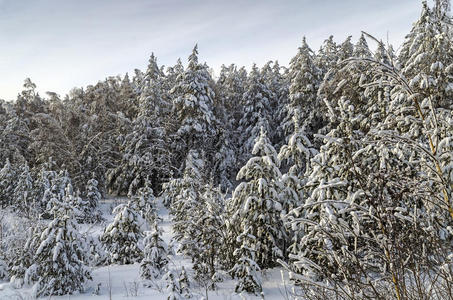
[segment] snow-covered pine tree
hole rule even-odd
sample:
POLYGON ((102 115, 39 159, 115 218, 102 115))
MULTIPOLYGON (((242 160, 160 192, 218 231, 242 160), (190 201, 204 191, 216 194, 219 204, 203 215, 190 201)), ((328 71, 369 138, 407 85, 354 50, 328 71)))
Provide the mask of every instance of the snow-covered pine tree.
POLYGON ((311 173, 310 164, 311 160, 318 152, 312 144, 310 140, 305 133, 304 129, 300 127, 301 122, 297 119, 301 116, 296 108, 293 118, 294 133, 290 136, 287 144, 282 146, 278 155, 278 159, 282 162, 286 161, 286 165, 290 167, 287 172, 282 176, 281 181, 283 185, 281 198, 286 200, 283 204, 283 215, 289 212, 294 208, 299 206, 305 197, 303 194, 303 187, 306 180, 306 176, 311 173))
POLYGON ((289 83, 289 100, 285 108, 286 114, 285 118, 282 121, 281 127, 285 134, 287 140, 294 130, 293 125, 293 117, 296 113, 296 108, 302 116, 299 117, 299 121, 304 121, 306 126, 309 124, 309 118, 313 118, 313 114, 318 108, 319 104, 317 100, 317 93, 322 77, 321 70, 316 66, 314 54, 307 43, 305 36, 302 41, 302 45, 299 49, 297 54, 291 60, 287 76, 289 83))
POLYGON ((180 293, 180 288, 179 283, 176 278, 174 273, 171 269, 164 275, 163 279, 166 283, 166 290, 168 294, 167 300, 181 300, 185 299, 180 293))
POLYGON ((204 180, 203 172, 205 167, 205 163, 203 158, 197 150, 190 150, 185 163, 186 166, 184 170, 183 178, 179 179, 175 179, 164 185, 165 191, 164 197, 170 200, 166 200, 170 205, 170 211, 172 215, 174 237, 172 238, 180 244, 179 251, 184 254, 190 256, 193 251, 196 250, 196 244, 193 237, 199 232, 199 228, 195 227, 193 220, 202 204, 201 197, 203 178, 204 180))
POLYGON ((189 299, 193 297, 193 296, 190 290, 190 283, 189 278, 185 269, 184 266, 183 266, 179 275, 179 282, 178 280, 179 288, 179 292, 184 298, 185 299, 189 299))
POLYGON ((138 101, 139 105, 137 118, 132 123, 132 130, 126 135, 121 147, 122 155, 123 156, 118 166, 109 170, 107 174, 108 184, 111 190, 117 194, 124 194, 128 193, 135 194, 139 188, 144 186, 147 177, 150 178, 154 190, 159 191, 163 181, 170 176, 171 160, 169 149, 168 133, 165 128, 166 123, 168 123, 170 108, 170 104, 163 95, 162 80, 162 75, 159 70, 155 56, 151 55, 147 71, 141 83, 141 92, 138 101))
POLYGON ((101 212, 100 212, 98 207, 100 201, 102 197, 100 192, 99 191, 98 186, 98 182, 94 177, 87 182, 85 199, 87 200, 88 209, 87 210, 88 214, 86 215, 85 216, 85 220, 89 222, 98 222, 102 220, 101 212))
POLYGON ((214 157, 215 158, 212 170, 211 176, 215 178, 215 183, 220 185, 223 191, 230 191, 233 189, 235 181, 234 176, 237 172, 237 152, 238 148, 235 142, 235 137, 234 132, 229 130, 226 128, 224 129, 220 129, 217 140, 218 140, 217 144, 214 148, 218 149, 214 157))
POLYGON ((36 204, 32 198, 33 186, 33 180, 27 163, 25 161, 23 166, 21 166, 14 191, 14 206, 16 211, 26 214, 28 216, 36 214, 36 204))
POLYGON ((452 73, 453 65, 453 43, 451 35, 448 30, 449 22, 448 16, 441 15, 439 20, 439 14, 429 8, 424 1, 422 13, 418 21, 414 25, 410 33, 406 38, 401 50, 399 57, 403 74, 407 79, 410 87, 414 93, 419 93, 423 95, 430 95, 434 107, 439 107, 446 108, 451 107, 451 97, 453 97, 453 77, 452 73))
POLYGON ((256 65, 253 65, 252 69, 248 77, 245 91, 242 98, 243 108, 243 115, 239 122, 239 131, 241 135, 239 139, 239 144, 242 145, 241 150, 242 152, 238 162, 243 163, 248 160, 249 157, 256 139, 260 133, 260 128, 263 127, 268 133, 272 129, 271 124, 272 120, 271 113, 271 106, 270 102, 276 97, 269 88, 263 81, 263 79, 256 65))
POLYGON ((105 265, 110 263, 108 255, 103 245, 100 240, 100 235, 93 235, 88 232, 82 236, 85 242, 86 248, 85 253, 86 251, 86 262, 90 267, 99 266, 105 265))
POLYGON ((40 243, 33 260, 34 263, 27 269, 26 276, 31 278, 36 277, 37 281, 34 287, 37 296, 60 295, 70 294, 76 291, 83 291, 85 283, 91 279, 91 274, 84 262, 84 247, 80 244, 82 240, 70 216, 65 215, 63 216, 58 216, 52 221, 48 225, 41 235, 40 243))
POLYGON ((0 203, 2 208, 6 208, 8 206, 12 205, 14 201, 14 192, 15 188, 13 183, 16 182, 16 172, 10 163, 9 159, 6 159, 5 163, 0 172, 0 203))
POLYGON ((170 93, 174 96, 178 97, 181 95, 178 95, 178 91, 171 91, 176 85, 177 87, 181 82, 183 78, 184 71, 184 67, 180 58, 178 58, 176 63, 174 66, 168 67, 166 71, 166 75, 163 82, 163 87, 165 91, 168 95, 170 93))
POLYGON ((41 217, 44 215, 47 207, 47 203, 48 203, 51 197, 51 191, 52 186, 55 181, 57 174, 55 171, 51 171, 54 169, 54 162, 50 157, 47 163, 42 164, 40 169, 35 176, 35 179, 33 183, 33 196, 36 203, 36 208, 41 217))
POLYGON ((237 175, 237 180, 246 180, 237 186, 228 204, 231 212, 233 221, 239 228, 239 234, 244 234, 244 231, 253 236, 254 244, 247 247, 252 247, 256 253, 255 259, 259 266, 264 269, 272 267, 276 265, 278 259, 283 258, 285 241, 288 237, 284 228, 281 216, 283 205, 280 195, 281 188, 280 179, 282 176, 278 167, 279 165, 277 154, 266 135, 265 129, 261 128, 260 136, 256 139, 252 153, 254 156, 241 169, 237 175))
POLYGON ((274 127, 276 131, 273 135, 272 141, 276 149, 280 148, 286 140, 286 134, 283 125, 287 116, 286 110, 289 102, 289 82, 287 74, 288 69, 279 65, 278 61, 275 61, 272 67, 272 80, 266 85, 270 86, 271 91, 275 94, 276 100, 274 101, 275 105, 273 108, 273 121, 274 127))
POLYGON ((260 273, 261 269, 256 261, 257 257, 256 256, 257 252, 256 247, 257 242, 256 238, 253 234, 253 228, 248 227, 237 237, 240 247, 234 251, 234 255, 236 258, 236 262, 234 266, 230 271, 231 276, 237 279, 235 290, 236 293, 240 293, 244 291, 248 293, 252 293, 258 296, 262 291, 262 281, 260 273))
POLYGON ((244 91, 244 87, 246 80, 246 73, 244 78, 243 73, 233 64, 227 67, 223 65, 221 67, 220 74, 218 79, 216 83, 218 88, 218 97, 222 103, 222 105, 225 109, 225 116, 221 120, 228 124, 233 130, 237 130, 238 123, 242 113, 240 104, 244 91))
POLYGON ((138 96, 137 98, 138 93, 134 90, 134 86, 132 81, 131 83, 128 73, 126 73, 122 81, 120 86, 119 97, 123 105, 120 110, 123 112, 128 119, 133 120, 137 117, 138 111, 138 96))
POLYGON ((157 208, 157 203, 150 185, 151 184, 148 178, 143 187, 139 188, 136 195, 132 197, 132 201, 135 206, 137 210, 145 221, 147 222, 148 226, 150 226, 156 221, 158 221, 157 208))
POLYGON ((206 67, 198 62, 198 49, 196 44, 188 60, 189 62, 180 82, 172 89, 172 94, 177 95, 173 102, 173 114, 176 118, 177 124, 174 141, 173 150, 176 155, 174 158, 179 167, 190 149, 204 150, 209 157, 213 151, 214 142, 213 139, 217 130, 218 122, 213 112, 213 107, 215 94, 211 86, 211 77, 206 67))
POLYGON ((14 288, 21 288, 24 284, 32 284, 36 278, 26 278, 30 281, 24 282, 27 269, 33 264, 34 260, 34 256, 37 250, 40 243, 40 238, 42 231, 43 233, 44 228, 41 223, 36 223, 35 228, 30 228, 26 233, 26 238, 25 243, 20 243, 17 245, 13 245, 17 247, 9 258, 8 268, 9 270, 10 282, 14 288))
POLYGON ((70 178, 65 176, 57 178, 56 183, 51 189, 49 197, 49 201, 47 204, 47 208, 48 212, 52 215, 54 219, 58 216, 70 215, 73 219, 79 222, 83 221, 85 210, 88 206, 88 202, 83 200, 80 196, 80 192, 74 192, 73 189, 70 178), (59 190, 54 186, 60 184, 66 184, 63 191, 59 190))
POLYGON ((229 268, 225 260, 226 256, 225 245, 226 247, 225 226, 224 197, 219 188, 215 188, 211 183, 203 187, 203 192, 200 197, 200 203, 197 208, 192 212, 193 214, 190 219, 193 225, 194 229, 192 237, 193 241, 193 250, 189 254, 193 262, 194 278, 197 281, 207 289, 215 289, 218 281, 218 271, 223 268, 229 268))
POLYGON ((126 204, 121 204, 114 208, 113 213, 115 216, 113 220, 104 230, 101 240, 105 246, 110 258, 110 263, 126 264, 130 264, 141 260, 143 256, 142 250, 139 247, 138 243, 143 234, 145 222, 140 215, 134 208, 132 203, 130 201, 126 204))
POLYGON ((336 67, 338 62, 338 46, 335 42, 332 34, 328 39, 325 40, 321 46, 316 56, 316 63, 317 67, 321 70, 321 78, 325 78, 324 77, 328 72, 328 71, 336 67))
POLYGON ((166 273, 169 260, 168 259, 168 247, 162 238, 162 231, 159 227, 156 220, 152 226, 152 231, 145 231, 145 237, 143 241, 144 246, 143 253, 143 259, 140 265, 140 278, 147 280, 151 280, 160 279, 164 273, 166 273))
POLYGON ((72 186, 68 183, 65 196, 60 202, 53 198, 50 203, 51 214, 55 217, 41 233, 39 240, 39 245, 33 258, 33 263, 27 270, 25 276, 25 282, 36 281, 33 290, 37 297, 44 296, 72 294, 75 291, 83 291, 85 283, 91 279, 91 274, 85 263, 86 259, 84 251, 87 247, 81 244, 83 240, 80 235, 74 221, 75 217, 71 194, 72 186))

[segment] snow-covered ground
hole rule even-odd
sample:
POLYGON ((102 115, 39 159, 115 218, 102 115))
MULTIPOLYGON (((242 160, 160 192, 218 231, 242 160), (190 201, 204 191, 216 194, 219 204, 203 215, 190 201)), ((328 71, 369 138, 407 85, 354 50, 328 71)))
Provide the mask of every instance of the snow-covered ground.
MULTIPOLYGON (((86 292, 79 294, 60 296, 52 296, 51 299, 70 299, 74 300, 89 299, 129 299, 145 299, 149 300, 166 299, 167 295, 165 285, 165 281, 156 282, 154 288, 145 287, 139 275, 139 263, 131 265, 114 265, 92 268, 92 274, 93 280, 86 285, 86 292), (94 293, 99 285, 99 291, 98 296, 94 293)), ((286 299, 284 285, 282 279, 281 269, 274 269, 263 272, 263 290, 265 299, 286 299)), ((237 295, 234 291, 235 282, 227 278, 225 281, 218 284, 218 290, 208 292, 208 299, 218 300, 241 299, 261 299, 248 294, 237 295)), ((15 289, 7 282, 0 282, 0 299, 10 299, 14 300, 27 299, 32 299, 31 287, 25 287, 21 289, 15 289)), ((160 225, 163 230, 163 239, 169 244, 172 237, 171 221, 168 212, 159 201, 159 214, 163 221, 160 225)), ((100 206, 107 224, 114 218, 111 213, 113 207, 126 200, 119 198, 110 198, 102 201, 100 206)), ((190 277, 192 273, 190 260, 177 255, 171 257, 171 261, 169 265, 170 269, 179 270, 184 266, 190 277)), ((80 226, 81 233, 88 231, 92 234, 98 234, 102 232, 105 224, 100 224, 93 226, 84 224, 80 226)), ((191 291, 194 295, 194 299, 206 299, 205 291, 203 287, 196 286, 195 282, 191 282, 191 291)), ((49 299, 48 296, 42 299, 49 299)))

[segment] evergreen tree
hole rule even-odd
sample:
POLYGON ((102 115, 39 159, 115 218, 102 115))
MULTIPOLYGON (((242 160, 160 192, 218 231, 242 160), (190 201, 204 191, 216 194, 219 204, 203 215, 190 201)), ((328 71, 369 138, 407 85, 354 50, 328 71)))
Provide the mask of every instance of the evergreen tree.
POLYGON ((188 155, 186 161, 186 165, 182 179, 175 179, 164 185, 165 191, 164 197, 167 198, 170 205, 170 211, 172 215, 173 227, 174 234, 173 239, 181 245, 179 250, 182 254, 190 256, 196 249, 196 244, 194 240, 194 236, 200 230, 194 224, 194 219, 201 205, 201 196, 203 176, 202 172, 205 166, 204 160, 196 150, 191 150, 188 155))
POLYGON ((160 186, 165 179, 169 177, 169 170, 171 165, 170 155, 168 151, 168 136, 164 126, 169 117, 170 105, 163 96, 162 83, 162 76, 157 64, 156 58, 152 55, 149 61, 148 69, 141 83, 141 91, 139 99, 138 116, 134 121, 132 125, 132 130, 125 137, 121 148, 123 155, 121 162, 117 167, 108 171, 107 176, 109 186, 111 190, 117 194, 125 194, 129 192, 134 195, 139 188, 144 186, 146 178, 149 177, 153 185, 153 189, 160 190, 160 186))
POLYGON ((16 211, 24 213, 29 216, 31 211, 36 211, 36 204, 32 198, 33 184, 33 180, 26 161, 19 171, 19 174, 16 185, 14 191, 14 204, 16 211))
POLYGON ((177 127, 174 139, 175 143, 172 148, 177 156, 174 160, 180 164, 182 160, 187 154, 190 149, 205 150, 207 154, 213 152, 213 147, 214 143, 213 138, 216 133, 218 122, 213 112, 213 107, 215 94, 210 84, 211 78, 206 67, 198 62, 198 49, 196 45, 189 57, 189 64, 182 77, 180 82, 172 89, 172 93, 179 96, 174 99, 173 113, 177 121, 177 127))
POLYGON ((259 136, 260 128, 263 127, 266 131, 270 132, 271 128, 271 106, 270 102, 276 97, 265 84, 256 65, 254 65, 249 75, 247 82, 246 91, 244 92, 242 100, 243 104, 243 115, 239 123, 239 131, 242 135, 240 138, 240 145, 242 145, 242 154, 240 158, 240 162, 246 161, 249 157, 248 153, 252 150, 255 139, 259 136))
POLYGON ((158 221, 157 209, 156 206, 156 200, 154 196, 153 191, 150 186, 149 180, 145 180, 145 185, 138 190, 137 195, 132 198, 132 201, 135 206, 137 210, 145 221, 151 226, 155 221, 158 221))
POLYGON ((237 176, 238 181, 242 179, 247 180, 241 183, 234 191, 228 207, 233 213, 233 219, 240 228, 239 233, 244 235, 246 230, 248 235, 253 236, 254 244, 247 247, 253 247, 256 252, 255 259, 260 268, 267 268, 275 266, 278 259, 283 257, 283 250, 284 242, 287 237, 281 217, 282 205, 282 201, 279 197, 281 186, 279 181, 282 176, 278 168, 279 164, 276 151, 270 144, 263 127, 260 134, 256 141, 252 153, 254 157, 250 158, 246 165, 242 167, 237 176))
POLYGON ((85 216, 85 220, 91 222, 98 222, 102 220, 101 212, 98 210, 98 206, 100 201, 102 198, 101 194, 98 189, 98 182, 94 177, 87 182, 86 192, 86 196, 85 197, 87 201, 87 210, 88 214, 86 215, 85 216))
POLYGON ((166 282, 166 287, 168 295, 167 300, 181 300, 185 298, 180 294, 180 289, 179 284, 176 278, 175 279, 175 275, 170 269, 164 276, 163 278, 166 282))
POLYGON ((70 184, 67 185, 67 193, 63 201, 52 201, 51 213, 53 213, 54 218, 47 226, 41 234, 39 238, 39 245, 33 258, 33 263, 27 270, 25 276, 25 282, 36 281, 34 288, 36 296, 59 295, 70 294, 76 291, 83 291, 85 283, 91 279, 91 275, 85 264, 85 258, 84 250, 87 248, 82 244, 82 240, 74 221, 74 217, 70 202, 71 198, 69 194, 70 184))
POLYGON ((156 221, 153 225, 152 231, 146 231, 145 234, 146 235, 143 242, 144 245, 143 256, 144 257, 140 265, 140 278, 148 280, 160 279, 163 274, 166 273, 168 261, 168 248, 166 244, 162 238, 162 231, 158 226, 156 221))
POLYGON ((240 248, 236 249, 234 254, 236 258, 236 263, 230 272, 235 279, 236 277, 238 281, 235 287, 235 292, 240 293, 243 291, 259 295, 262 291, 262 281, 260 273, 261 269, 256 261, 256 256, 257 252, 256 247, 257 242, 255 237, 252 233, 253 229, 249 226, 238 237, 238 241, 241 245, 240 248))
POLYGON ((286 174, 283 175, 281 181, 283 185, 282 195, 281 197, 286 200, 283 206, 284 210, 284 214, 299 206, 305 197, 302 192, 302 187, 304 186, 306 179, 305 177, 310 173, 310 161, 318 152, 314 147, 302 128, 299 127, 300 121, 298 122, 299 114, 297 109, 293 118, 294 126, 294 133, 289 137, 288 144, 282 146, 278 155, 278 159, 281 161, 286 161, 289 168, 286 174))
POLYGON ((188 276, 184 267, 183 266, 179 276, 179 293, 186 299, 192 298, 193 296, 190 290, 190 282, 188 276))
POLYGON ((293 118, 296 113, 296 110, 303 115, 299 117, 299 121, 305 121, 306 124, 309 124, 309 116, 312 116, 319 104, 317 100, 317 93, 321 78, 321 71, 315 64, 315 57, 313 52, 308 45, 304 36, 302 43, 297 55, 293 57, 290 63, 290 67, 288 72, 289 90, 289 101, 286 107, 286 116, 283 121, 283 130, 288 138, 293 129, 293 118))
POLYGON ((1 207, 4 208, 13 204, 14 200, 14 189, 15 191, 14 183, 16 180, 15 176, 16 170, 14 170, 8 158, 3 167, 0 171, 0 199, 1 207))
POLYGON ((138 212, 134 210, 132 203, 130 201, 126 204, 121 204, 114 208, 113 212, 115 215, 114 219, 104 230, 101 240, 105 246, 110 258, 110 263, 126 264, 130 264, 141 260, 143 256, 142 250, 139 248, 138 241, 142 237, 144 228, 144 221, 141 217, 138 212))
POLYGON ((75 291, 83 291, 85 282, 91 279, 91 275, 84 263, 84 248, 81 244, 79 234, 70 216, 59 216, 51 222, 43 232, 40 239, 40 244, 33 259, 34 263, 27 269, 26 278, 36 276, 37 280, 34 288, 38 297, 50 295, 60 295, 69 294, 75 291))

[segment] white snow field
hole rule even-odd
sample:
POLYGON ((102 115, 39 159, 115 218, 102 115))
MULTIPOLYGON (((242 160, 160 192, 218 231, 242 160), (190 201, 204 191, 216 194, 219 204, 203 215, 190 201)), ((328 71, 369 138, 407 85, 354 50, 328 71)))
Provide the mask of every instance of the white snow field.
MULTIPOLYGON (((69 295, 45 297, 38 299, 69 299, 73 300, 90 299, 102 300, 107 299, 119 300, 124 299, 145 299, 150 300, 167 299, 166 283, 163 279, 155 283, 153 288, 143 286, 144 281, 139 278, 139 262, 131 265, 112 265, 92 268, 92 281, 88 282, 85 292, 69 295), (98 294, 94 293, 99 285, 98 294)), ((207 297, 205 289, 191 280, 191 291, 194 299, 224 300, 235 299, 262 299, 259 297, 245 293, 239 294, 234 292, 235 282, 226 275, 226 280, 218 284, 218 289, 214 291, 209 291, 207 297)), ((262 272, 264 299, 286 299, 284 284, 282 278, 282 271, 280 267, 262 272)), ((113 207, 126 201, 126 198, 107 198, 100 203, 100 207, 106 220, 105 223, 93 226, 85 224, 78 226, 81 232, 88 231, 92 234, 98 234, 102 232, 105 224, 113 220, 111 212, 113 207)), ((0 282, 0 299, 22 300, 35 299, 32 295, 32 286, 27 286, 17 290, 8 282, 0 282)), ((159 215, 163 220, 160 224, 163 231, 163 238, 168 245, 172 236, 172 224, 167 210, 159 200, 159 215)), ((170 256, 169 268, 176 271, 185 268, 190 278, 193 274, 190 261, 179 255, 170 256)), ((285 281, 287 281, 287 275, 284 271, 285 281)))

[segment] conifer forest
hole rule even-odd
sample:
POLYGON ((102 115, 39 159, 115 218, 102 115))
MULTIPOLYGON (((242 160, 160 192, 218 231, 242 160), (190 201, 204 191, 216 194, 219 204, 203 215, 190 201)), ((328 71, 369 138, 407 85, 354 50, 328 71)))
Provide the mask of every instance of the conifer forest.
POLYGON ((0 299, 191 299, 391 299, 404 300, 453 299, 453 21, 448 0, 420 1, 420 14, 397 51, 381 37, 365 32, 358 38, 339 41, 330 35, 318 50, 312 49, 301 31, 301 43, 287 67, 273 60, 261 66, 222 65, 216 77, 203 59, 203 49, 195 45, 187 57, 172 66, 162 66, 151 50, 146 70, 135 69, 135 73, 109 77, 82 88, 73 88, 64 97, 50 92, 40 96, 33 81, 27 77, 15 101, 0 100, 0 299))

